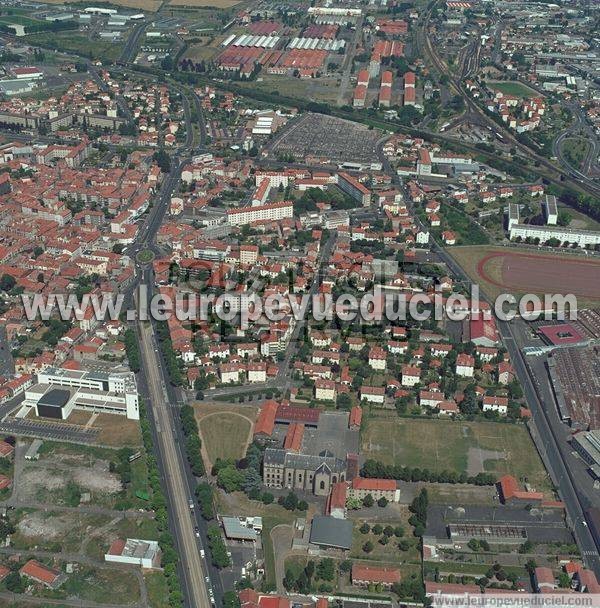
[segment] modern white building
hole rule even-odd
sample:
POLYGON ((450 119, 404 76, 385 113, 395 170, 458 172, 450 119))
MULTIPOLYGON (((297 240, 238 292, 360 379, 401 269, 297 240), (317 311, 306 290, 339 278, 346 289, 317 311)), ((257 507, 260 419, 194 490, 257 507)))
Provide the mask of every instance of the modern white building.
POLYGON ((545 220, 547 225, 556 225, 558 218, 557 201, 555 196, 551 195, 545 195, 545 200, 543 204, 543 208, 545 220))
POLYGON ((600 244, 600 232, 585 230, 579 230, 566 228, 547 226, 538 226, 527 224, 514 224, 510 230, 510 238, 513 239, 520 237, 523 239, 530 238, 534 239, 538 238, 542 243, 554 238, 562 243, 567 242, 572 244, 576 244, 581 247, 592 246, 600 244))
POLYGON ((139 401, 135 377, 132 372, 112 373, 100 371, 84 371, 50 367, 37 374, 37 384, 28 388, 25 392, 24 405, 35 407, 38 416, 66 420, 74 409, 103 413, 108 413, 125 416, 129 419, 139 420, 139 401))
POLYGON ((520 221, 520 208, 518 204, 513 203, 509 203, 508 210, 508 222, 507 226, 509 231, 511 230, 513 226, 518 225, 520 221))
POLYGON ((161 552, 157 541, 133 539, 118 539, 111 544, 104 561, 109 562, 136 565, 149 569, 160 567, 160 562, 161 552))
POLYGON ((228 223, 235 226, 244 225, 259 221, 276 221, 293 217, 293 203, 289 201, 285 201, 277 203, 232 209, 227 211, 227 215, 228 223))

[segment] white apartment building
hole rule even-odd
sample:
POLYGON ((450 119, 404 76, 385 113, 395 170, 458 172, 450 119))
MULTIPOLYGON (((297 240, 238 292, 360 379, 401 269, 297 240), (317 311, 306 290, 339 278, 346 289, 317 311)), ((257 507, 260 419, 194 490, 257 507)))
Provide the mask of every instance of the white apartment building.
POLYGON ((227 210, 227 220, 230 225, 239 226, 249 224, 258 221, 276 221, 293 217, 293 203, 288 201, 266 205, 261 205, 227 210))
POLYGON ((579 230, 566 228, 546 226, 538 226, 526 224, 514 224, 510 230, 510 238, 513 239, 520 237, 523 239, 530 238, 534 239, 538 238, 542 243, 554 238, 562 243, 567 242, 576 244, 580 247, 600 245, 600 232, 585 230, 579 230))

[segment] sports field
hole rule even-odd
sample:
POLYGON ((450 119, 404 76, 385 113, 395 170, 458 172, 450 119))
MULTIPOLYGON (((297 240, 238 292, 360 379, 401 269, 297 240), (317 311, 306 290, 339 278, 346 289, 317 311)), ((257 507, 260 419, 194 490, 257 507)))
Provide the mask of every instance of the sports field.
POLYGON ((539 253, 532 249, 480 247, 454 247, 448 250, 467 273, 474 283, 479 284, 482 291, 490 298, 494 298, 501 293, 511 293, 517 295, 532 293, 539 295, 560 293, 576 295, 579 306, 596 304, 600 299, 600 260, 569 253, 539 253))
POLYGON ((202 404, 196 408, 196 416, 198 421, 202 442, 210 463, 214 463, 217 458, 236 460, 244 456, 248 444, 251 438, 251 432, 257 411, 254 407, 247 406, 241 407, 221 405, 209 405, 202 404))
POLYGON ((523 98, 539 97, 541 95, 534 90, 518 82, 508 81, 495 81, 491 82, 488 82, 489 87, 505 94, 523 98))
POLYGON ((472 422, 400 418, 391 420, 387 419, 371 419, 362 435, 361 451, 365 458, 371 458, 387 464, 396 464, 439 472, 446 470, 474 475, 480 472, 491 472, 499 477, 504 474, 514 475, 518 479, 527 479, 537 489, 548 492, 552 487, 539 456, 526 428, 521 425, 487 422, 472 422))

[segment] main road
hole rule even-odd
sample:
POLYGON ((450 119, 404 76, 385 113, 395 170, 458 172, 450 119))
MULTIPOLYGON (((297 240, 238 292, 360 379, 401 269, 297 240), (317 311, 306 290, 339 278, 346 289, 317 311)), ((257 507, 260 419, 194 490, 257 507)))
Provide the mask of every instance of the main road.
POLYGON ((164 482, 167 492, 169 513, 176 532, 177 547, 180 553, 181 565, 180 571, 187 594, 187 602, 190 607, 209 607, 211 604, 206 586, 205 571, 195 534, 191 511, 188 501, 194 497, 184 472, 186 464, 183 460, 173 423, 173 413, 166 387, 167 379, 164 374, 163 366, 155 348, 156 341, 151 323, 138 321, 137 326, 142 366, 147 383, 150 410, 157 443, 156 447, 159 453, 164 474, 164 482))

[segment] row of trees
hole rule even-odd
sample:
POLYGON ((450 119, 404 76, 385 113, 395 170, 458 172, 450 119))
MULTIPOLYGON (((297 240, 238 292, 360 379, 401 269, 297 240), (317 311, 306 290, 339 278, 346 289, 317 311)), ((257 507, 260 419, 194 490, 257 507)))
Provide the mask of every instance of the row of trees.
POLYGON ((463 483, 481 486, 494 484, 496 480, 493 474, 487 473, 480 473, 474 476, 470 476, 465 473, 460 473, 445 470, 440 472, 431 471, 428 469, 422 469, 415 467, 407 467, 399 465, 388 465, 373 459, 368 459, 365 463, 361 471, 361 476, 369 478, 378 478, 393 479, 405 481, 423 481, 435 483, 450 483, 452 484, 463 483))
POLYGON ((173 349, 169 331, 167 323, 163 321, 157 323, 157 330, 162 352, 164 357, 171 383, 175 386, 181 386, 183 381, 181 372, 180 361, 177 357, 173 349))
POLYGON ((204 475, 205 471, 201 453, 201 441, 199 437, 199 431, 197 422, 194 415, 193 407, 187 404, 180 408, 180 417, 185 437, 185 447, 188 461, 194 475, 198 477, 204 475))
POLYGON ((129 366, 132 371, 137 373, 140 369, 140 356, 139 347, 135 333, 133 329, 127 329, 124 333, 124 343, 129 366))
POLYGON ((202 517, 206 520, 210 520, 214 518, 215 514, 213 500, 213 491, 211 485, 205 482, 201 482, 195 489, 195 494, 200 510, 202 517))
POLYGON ((213 565, 219 569, 220 569, 230 566, 230 559, 227 553, 226 547, 219 526, 212 526, 208 528, 207 535, 209 547, 213 565))
POLYGON ((151 491, 150 504, 152 509, 155 513, 155 519, 160 533, 159 542, 162 553, 162 563, 168 587, 168 608, 180 608, 184 602, 176 569, 179 558, 175 548, 173 539, 168 529, 168 518, 165 498, 160 485, 160 475, 157 463, 152 451, 154 444, 144 402, 140 399, 140 424, 143 443, 146 453, 146 462, 148 473, 148 480, 151 491))
POLYGON ((408 521, 414 528, 414 535, 419 537, 422 536, 425 530, 427 521, 428 495, 427 491, 424 487, 410 505, 409 509, 412 514, 408 521))

